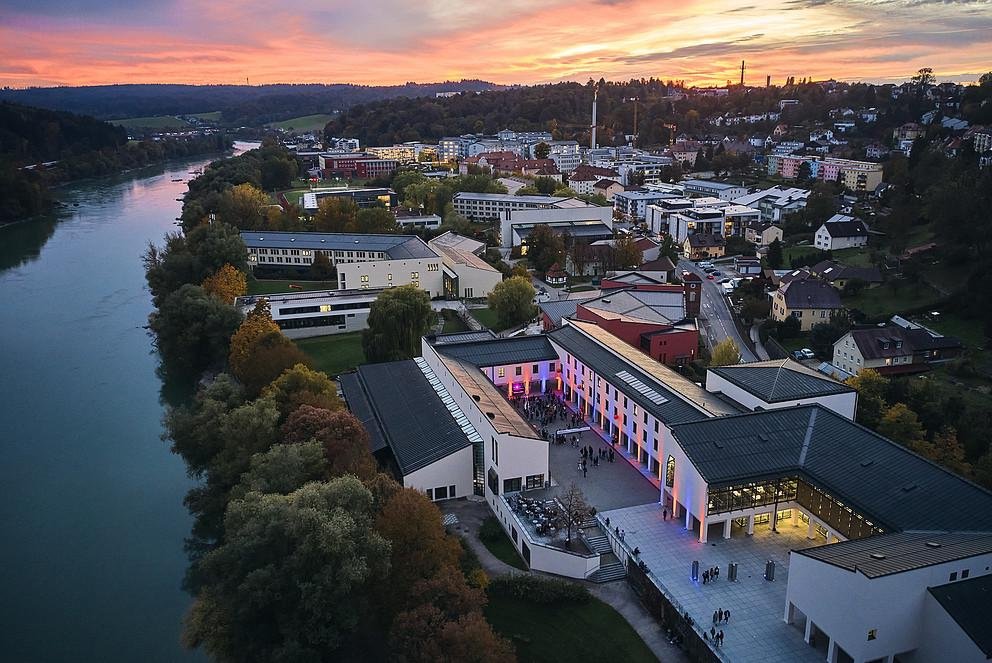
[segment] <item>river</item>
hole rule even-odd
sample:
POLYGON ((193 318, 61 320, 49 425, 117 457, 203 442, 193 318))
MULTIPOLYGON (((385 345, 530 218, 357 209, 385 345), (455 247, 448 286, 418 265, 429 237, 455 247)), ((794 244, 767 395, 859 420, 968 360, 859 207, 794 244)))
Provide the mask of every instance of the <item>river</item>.
POLYGON ((152 308, 140 258, 149 241, 160 243, 180 212, 180 198, 192 171, 212 160, 200 158, 67 187, 59 195, 69 205, 61 222, 29 222, 0 228, 0 502, 0 660, 23 662, 88 661, 145 663, 206 660, 201 654, 184 651, 179 642, 181 620, 192 599, 180 588, 187 561, 182 545, 192 522, 181 501, 191 485, 182 460, 160 439, 162 411, 157 361, 144 325, 152 308))

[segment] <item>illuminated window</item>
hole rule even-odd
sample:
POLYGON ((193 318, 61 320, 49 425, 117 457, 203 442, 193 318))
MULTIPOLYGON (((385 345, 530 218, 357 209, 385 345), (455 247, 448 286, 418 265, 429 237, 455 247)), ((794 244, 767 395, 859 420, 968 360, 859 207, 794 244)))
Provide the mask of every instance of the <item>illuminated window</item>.
POLYGON ((325 304, 320 306, 320 312, 330 312, 332 309, 332 305, 328 304, 325 304))
POLYGON ((670 455, 667 460, 666 467, 665 483, 667 487, 673 487, 675 475, 676 465, 674 457, 670 455))
POLYGON ((369 276, 367 275, 362 275, 361 278, 361 282, 364 283, 368 283, 369 281, 369 276))
POLYGON ((867 633, 867 638, 869 641, 874 640, 877 638, 877 629, 870 629, 867 633))
POLYGON ((497 369, 497 377, 501 378, 505 377, 505 368, 501 367, 497 369))
POLYGON ((419 280, 419 272, 411 272, 411 279, 414 280, 419 280))
POLYGON ((392 281, 392 274, 390 273, 388 274, 387 275, 387 279, 388 281, 392 281))

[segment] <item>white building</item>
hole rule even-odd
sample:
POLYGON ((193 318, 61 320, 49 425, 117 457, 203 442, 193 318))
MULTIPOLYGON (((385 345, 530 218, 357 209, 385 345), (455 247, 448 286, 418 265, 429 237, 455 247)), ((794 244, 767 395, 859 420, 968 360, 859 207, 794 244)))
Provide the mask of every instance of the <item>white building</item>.
POLYGON ((487 297, 490 293, 502 280, 502 273, 477 255, 480 248, 484 251, 485 245, 480 242, 463 237, 451 232, 447 232, 429 241, 428 245, 442 258, 444 269, 444 294, 449 297, 469 299, 487 297))
POLYGON ((744 195, 733 199, 734 203, 758 209, 761 213, 762 222, 779 223, 788 215, 804 209, 809 195, 809 190, 799 188, 777 186, 744 195))
POLYGON ((612 237, 614 224, 613 217, 613 208, 584 204, 580 206, 542 209, 520 209, 505 213, 500 221, 500 238, 503 249, 524 245, 527 237, 537 225, 545 225, 557 232, 568 232, 574 238, 590 241, 612 237))
POLYGON ((731 201, 747 194, 747 188, 742 185, 736 185, 728 183, 697 179, 689 179, 682 182, 684 188, 686 193, 691 196, 712 196, 727 201, 731 201))
POLYGON ((814 236, 814 246, 821 250, 835 250, 865 246, 868 242, 868 230, 864 223, 852 217, 839 214, 836 214, 819 227, 814 236))
POLYGON ((451 200, 456 213, 473 220, 492 220, 504 218, 508 212, 526 209, 537 209, 580 207, 588 206, 585 202, 574 198, 533 195, 515 196, 517 195, 462 192, 457 192, 451 200))
POLYGON ((372 303, 383 290, 329 290, 325 291, 293 292, 258 296, 245 296, 237 298, 235 305, 245 315, 253 309, 257 301, 263 299, 268 301, 272 318, 287 338, 304 338, 360 331, 366 329, 368 316, 372 303))
POLYGON ((675 194, 640 189, 620 192, 614 196, 614 209, 626 219, 637 222, 645 220, 648 206, 656 204, 663 200, 675 198, 675 194))

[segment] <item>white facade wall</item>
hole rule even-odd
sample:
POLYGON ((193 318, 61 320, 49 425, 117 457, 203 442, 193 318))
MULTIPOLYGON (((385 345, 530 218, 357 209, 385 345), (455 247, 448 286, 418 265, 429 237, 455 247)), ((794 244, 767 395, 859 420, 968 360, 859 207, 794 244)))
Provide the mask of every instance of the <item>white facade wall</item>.
POLYGON ((925 599, 922 622, 922 631, 919 648, 909 656, 900 656, 900 659, 912 663, 926 663, 930 661, 952 661, 956 663, 987 663, 987 657, 946 611, 933 596, 928 594, 925 599))
POLYGON ((568 185, 572 190, 579 194, 595 194, 594 187, 599 180, 569 180, 568 185))
POLYGON ((499 271, 480 269, 469 265, 452 262, 448 267, 458 275, 458 296, 464 298, 473 298, 486 297, 502 280, 502 275, 499 271))
POLYGON ((515 364, 487 367, 483 371, 492 383, 504 390, 508 395, 512 394, 513 384, 522 385, 516 389, 532 389, 532 383, 540 382, 542 386, 540 392, 550 391, 558 388, 558 362, 552 360, 521 364, 515 364))
POLYGON ((785 408, 807 404, 819 404, 853 421, 855 417, 857 401, 857 392, 848 392, 837 394, 769 403, 709 370, 706 376, 706 390, 712 393, 721 393, 752 411, 760 408, 765 410, 785 408))
MULTIPOLYGON (((992 553, 965 560, 955 561, 873 579, 796 553, 790 553, 786 614, 788 620, 790 606, 795 606, 815 624, 818 630, 830 638, 858 663, 912 651, 920 646, 928 587, 947 584, 951 573, 969 569, 971 577, 986 573, 985 568, 992 565, 992 553), (868 640, 868 631, 876 629, 875 639, 868 640)), ((957 660, 941 656, 938 660, 957 660)))
POLYGON ((611 229, 613 228, 613 207, 586 206, 573 208, 529 209, 518 209, 502 215, 501 219, 500 236, 502 248, 510 248, 519 243, 520 239, 513 230, 515 225, 547 224, 553 227, 557 224, 567 224, 571 222, 590 221, 599 221, 611 229))
POLYGON ((823 250, 838 250, 863 246, 867 245, 868 240, 867 237, 849 237, 833 238, 827 231, 824 225, 820 225, 822 226, 816 231, 814 244, 816 248, 823 250))
POLYGON ((473 494, 473 446, 468 446, 421 469, 403 476, 403 486, 425 492, 429 489, 435 492, 433 498, 437 502, 436 488, 446 488, 448 495, 444 499, 463 498, 473 494), (454 495, 450 492, 454 485, 454 495))
POLYGON ((413 283, 428 293, 429 298, 443 295, 443 283, 440 256, 431 258, 395 260, 382 260, 363 262, 345 263, 337 265, 339 289, 359 289, 386 288, 405 285, 413 283))

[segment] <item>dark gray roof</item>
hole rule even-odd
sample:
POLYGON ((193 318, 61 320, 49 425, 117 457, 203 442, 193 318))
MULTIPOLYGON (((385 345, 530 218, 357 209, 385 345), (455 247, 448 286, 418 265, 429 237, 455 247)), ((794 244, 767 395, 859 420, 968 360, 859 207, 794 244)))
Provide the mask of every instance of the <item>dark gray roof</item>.
POLYGON ((858 571, 870 579, 968 558, 992 552, 992 532, 978 532, 907 531, 873 536, 845 541, 840 543, 793 551, 799 554, 854 572, 858 571))
POLYGON ((475 331, 469 331, 455 332, 435 335, 431 341, 434 346, 441 345, 464 343, 468 342, 489 340, 497 338, 495 334, 490 330, 486 329, 475 331))
POLYGON ((737 386, 769 403, 853 392, 852 388, 825 376, 814 375, 792 360, 787 359, 781 361, 714 367, 708 369, 737 386))
POLYGON ((799 476, 829 492, 887 530, 992 530, 992 494, 928 460, 818 404, 812 404, 703 420, 674 426, 673 435, 707 483, 713 485, 731 485, 764 478, 799 476))
POLYGON ((377 423, 369 398, 360 384, 359 377, 357 372, 339 374, 338 380, 348 408, 351 412, 362 424, 368 433, 370 442, 370 452, 375 453, 388 447, 382 430, 377 423))
POLYGON ((666 386, 609 351, 571 325, 567 325, 547 333, 547 337, 583 362, 586 366, 618 388, 622 389, 632 400, 658 419, 668 425, 702 419, 707 415, 675 394, 666 386), (658 404, 629 386, 618 375, 624 371, 665 398, 666 402, 658 404))
POLYGON ((558 360, 558 354, 544 335, 524 336, 510 338, 503 338, 456 344, 443 344, 437 347, 438 351, 448 356, 465 361, 477 367, 488 367, 558 360))
POLYGON ((812 272, 823 279, 832 282, 845 279, 859 279, 869 283, 879 283, 883 281, 880 270, 875 267, 862 267, 846 266, 836 261, 826 260, 818 263, 811 268, 812 272))
POLYGON ((242 231, 240 236, 248 248, 265 248, 383 252, 391 259, 413 259, 437 257, 436 253, 417 236, 388 234, 328 233, 306 232, 242 231))
POLYGON ((823 227, 830 236, 834 238, 855 237, 868 236, 868 228, 860 221, 836 221, 823 224, 823 227))
POLYGON ((688 236, 688 241, 691 247, 698 248, 725 246, 725 239, 719 235, 703 233, 697 233, 688 236))
POLYGON ((809 279, 793 280, 780 287, 784 293, 786 305, 789 309, 842 309, 841 297, 837 289, 824 281, 817 279, 807 278, 809 279))
MULTIPOLYGON (((364 398, 373 417, 369 423, 362 419, 371 436, 378 433, 392 451, 401 473, 406 476, 472 444, 467 434, 455 420, 448 408, 414 359, 402 361, 363 365, 357 369, 357 379, 348 378, 341 383, 349 409, 364 398)), ((352 410, 361 420, 361 415, 352 410)))
POLYGON ((948 614, 988 658, 992 658, 992 612, 989 608, 992 603, 992 575, 986 574, 974 578, 929 588, 929 592, 948 614))
POLYGON ((638 271, 655 271, 670 272, 674 270, 675 266, 667 256, 663 256, 651 261, 643 263, 638 269, 638 271))
POLYGON ((556 326, 560 325, 563 318, 568 317, 574 317, 576 313, 579 300, 559 300, 546 302, 539 304, 540 310, 549 317, 552 325, 556 326))
POLYGON ((890 324, 885 326, 851 330, 850 334, 864 359, 879 359, 900 356, 905 356, 928 350, 961 348, 961 342, 953 337, 933 336, 924 329, 908 329, 898 325, 890 324))

